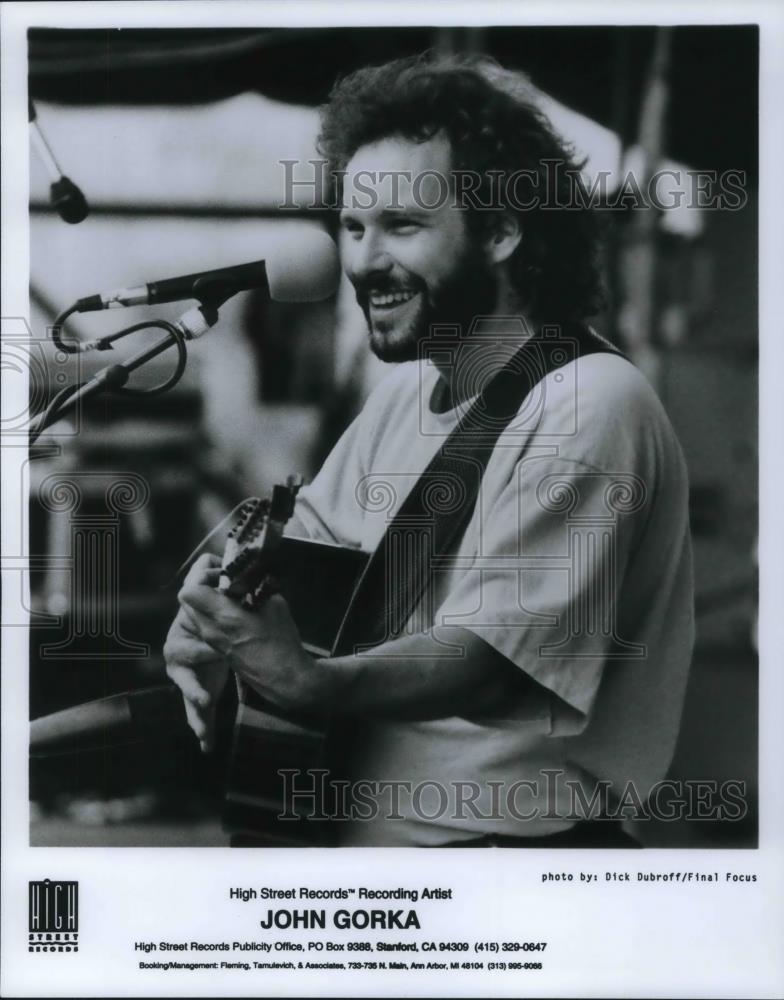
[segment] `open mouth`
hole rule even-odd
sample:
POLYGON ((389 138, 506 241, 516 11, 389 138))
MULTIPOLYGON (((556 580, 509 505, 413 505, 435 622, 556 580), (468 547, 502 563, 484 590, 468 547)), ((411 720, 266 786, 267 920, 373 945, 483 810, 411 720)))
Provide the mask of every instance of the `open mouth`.
POLYGON ((379 311, 390 311, 396 309, 412 300, 418 293, 413 290, 402 290, 394 293, 371 293, 369 297, 369 302, 372 309, 379 311))

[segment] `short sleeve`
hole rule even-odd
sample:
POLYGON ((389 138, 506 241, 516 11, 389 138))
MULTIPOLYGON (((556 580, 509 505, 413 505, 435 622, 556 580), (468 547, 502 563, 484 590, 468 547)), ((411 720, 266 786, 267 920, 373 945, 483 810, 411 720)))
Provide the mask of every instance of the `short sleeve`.
POLYGON ((398 426, 401 411, 407 415, 416 401, 419 381, 411 377, 413 370, 412 365, 400 364, 378 383, 368 397, 360 413, 348 427, 332 450, 312 483, 300 490, 294 514, 287 530, 288 534, 359 548, 367 543, 365 521, 367 510, 358 493, 361 484, 371 470, 381 439, 388 435, 389 429, 398 426))
POLYGON ((436 614, 436 622, 469 628, 557 699, 551 699, 553 735, 572 735, 584 729, 598 691, 607 657, 615 642, 618 592, 631 549, 641 509, 635 476, 624 473, 607 473, 574 460, 550 456, 519 461, 513 479, 486 511, 481 521, 479 550, 472 566, 458 577, 436 614))
POLYGON ((360 482, 364 474, 362 413, 346 429, 311 483, 301 489, 297 498, 294 515, 289 523, 287 534, 354 547, 360 546, 362 512, 355 495, 356 484, 360 482))

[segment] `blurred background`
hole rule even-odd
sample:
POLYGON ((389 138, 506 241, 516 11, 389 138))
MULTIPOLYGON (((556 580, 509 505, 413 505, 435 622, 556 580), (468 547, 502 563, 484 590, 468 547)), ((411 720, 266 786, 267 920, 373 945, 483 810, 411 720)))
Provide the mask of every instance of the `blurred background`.
MULTIPOLYGON (((66 225, 50 202, 50 177, 37 147, 30 154, 31 321, 37 378, 31 380, 37 410, 60 388, 151 342, 158 334, 147 330, 109 354, 63 355, 48 342, 47 328, 73 300, 98 291, 263 258, 285 226, 336 229, 336 213, 325 207, 306 208, 308 190, 298 192, 300 208, 280 210, 286 198, 281 160, 316 158, 317 110, 336 78, 360 66, 422 51, 483 52, 529 75, 555 127, 585 156, 587 179, 607 171, 610 197, 630 170, 638 180, 660 169, 741 174, 746 205, 734 212, 700 208, 688 189, 682 207, 665 211, 609 210, 604 266, 610 305, 595 325, 633 357, 655 385, 680 437, 689 466, 697 593, 698 641, 672 778, 746 782, 745 820, 641 823, 637 835, 651 846, 754 846, 757 834, 756 512, 757 508, 757 29, 752 26, 650 27, 219 30, 30 30, 29 89, 40 128, 64 172, 82 188, 90 213, 79 225, 66 225)), ((333 300, 308 306, 267 303, 259 293, 242 293, 225 304, 216 330, 190 347, 187 373, 171 393, 145 399, 103 397, 43 435, 28 462, 31 613, 31 719, 94 698, 163 681, 162 643, 176 607, 176 587, 165 586, 197 541, 243 497, 263 494, 292 470, 312 475, 383 370, 366 349, 363 317, 345 283, 333 300)), ((31 762, 32 844, 226 844, 217 814, 223 768, 174 735, 130 748, 31 762)), ((68 325, 72 335, 89 339, 152 316, 176 320, 185 306, 173 305, 79 316, 68 325)), ((166 379, 175 361, 171 350, 133 379, 136 386, 166 379)))

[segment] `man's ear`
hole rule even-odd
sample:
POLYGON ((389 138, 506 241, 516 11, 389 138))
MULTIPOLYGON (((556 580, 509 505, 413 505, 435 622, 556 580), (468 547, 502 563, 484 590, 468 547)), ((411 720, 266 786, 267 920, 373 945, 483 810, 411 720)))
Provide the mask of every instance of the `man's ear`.
POLYGON ((485 246, 489 261, 495 264, 503 263, 511 257, 521 242, 523 235, 521 224, 517 215, 509 211, 504 211, 498 215, 491 232, 486 241, 485 246))

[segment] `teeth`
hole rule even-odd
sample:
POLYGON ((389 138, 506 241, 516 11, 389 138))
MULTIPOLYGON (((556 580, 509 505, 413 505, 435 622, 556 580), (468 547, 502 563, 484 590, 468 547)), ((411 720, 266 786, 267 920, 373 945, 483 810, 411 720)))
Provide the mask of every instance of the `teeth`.
POLYGON ((373 306, 386 306, 400 304, 409 301, 416 293, 412 291, 401 292, 382 295, 375 294, 370 296, 370 301, 373 306))

